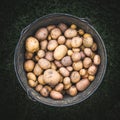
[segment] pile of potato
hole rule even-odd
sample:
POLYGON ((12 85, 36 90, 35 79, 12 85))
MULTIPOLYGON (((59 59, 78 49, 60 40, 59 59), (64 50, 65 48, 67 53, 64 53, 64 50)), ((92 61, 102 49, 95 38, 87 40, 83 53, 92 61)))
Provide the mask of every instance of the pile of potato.
POLYGON ((80 92, 84 91, 90 84, 95 78, 95 76, 97 72, 98 66, 100 63, 100 55, 98 55, 97 50, 97 45, 93 39, 92 35, 79 28, 74 24, 73 24, 68 27, 65 23, 61 23, 57 25, 50 25, 46 27, 39 28, 36 32, 34 36, 31 36, 26 39, 25 44, 25 58, 24 67, 28 81, 29 86, 33 88, 39 93, 43 96, 46 97, 50 96, 53 100, 54 99, 58 100, 63 99, 64 95, 67 94, 71 96, 75 96, 80 92))

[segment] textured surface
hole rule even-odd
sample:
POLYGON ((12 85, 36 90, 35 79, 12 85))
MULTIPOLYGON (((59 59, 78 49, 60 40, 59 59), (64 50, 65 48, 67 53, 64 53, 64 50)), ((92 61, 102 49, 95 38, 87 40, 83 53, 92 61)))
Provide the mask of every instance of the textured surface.
POLYGON ((57 116, 57 119, 65 119, 74 120, 80 118, 80 119, 105 120, 109 119, 110 120, 116 120, 120 119, 120 101, 119 97, 120 95, 119 91, 120 91, 119 62, 120 62, 119 55, 120 51, 119 38, 119 30, 120 22, 119 20, 120 14, 119 4, 114 1, 97 1, 97 0, 90 2, 83 0, 69 0, 69 4, 66 0, 53 0, 45 2, 45 0, 35 0, 30 2, 30 0, 12 1, 14 0, 9 1, 5 0, 0 4, 0 46, 0 78, 1 82, 0 87, 1 94, 0 101, 1 110, 7 114, 7 115, 3 117, 10 117, 17 120, 37 120, 41 119, 44 120, 51 119, 55 119, 57 116), (26 94, 18 82, 14 71, 13 60, 14 50, 17 43, 20 35, 20 31, 26 26, 37 18, 52 12, 63 12, 75 15, 81 17, 86 17, 90 18, 93 25, 103 38, 107 50, 108 56, 108 65, 106 74, 102 83, 97 91, 88 99, 82 103, 69 107, 61 108, 49 107, 45 105, 39 103, 35 103, 29 100, 26 94))

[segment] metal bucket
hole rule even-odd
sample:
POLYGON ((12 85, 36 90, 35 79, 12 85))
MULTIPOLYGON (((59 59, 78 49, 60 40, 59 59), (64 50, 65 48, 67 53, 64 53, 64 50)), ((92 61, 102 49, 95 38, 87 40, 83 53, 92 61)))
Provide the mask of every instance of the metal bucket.
POLYGON ((41 17, 33 22, 22 30, 19 41, 16 47, 14 57, 14 66, 17 77, 19 82, 23 88, 26 92, 29 98, 34 101, 39 101, 37 102, 43 103, 47 105, 54 106, 60 106, 58 107, 66 106, 70 106, 79 103, 83 101, 93 94, 97 89, 101 83, 103 79, 106 70, 107 62, 107 56, 105 47, 104 43, 102 39, 98 33, 95 29, 89 22, 87 19, 77 17, 72 15, 61 13, 53 13, 55 14, 51 14, 41 17), (85 91, 81 92, 79 92, 77 96, 73 97, 67 96, 69 95, 64 96, 64 99, 62 100, 54 100, 50 98, 51 97, 45 98, 43 97, 28 85, 26 76, 26 72, 24 71, 23 64, 25 59, 24 58, 24 54, 25 50, 24 45, 25 41, 28 36, 34 35, 35 32, 38 28, 46 26, 52 24, 57 24, 62 22, 68 25, 69 25, 73 23, 84 30, 92 35, 94 39, 98 46, 98 53, 100 54, 101 58, 101 63, 99 66, 98 71, 96 75, 95 79, 85 91))

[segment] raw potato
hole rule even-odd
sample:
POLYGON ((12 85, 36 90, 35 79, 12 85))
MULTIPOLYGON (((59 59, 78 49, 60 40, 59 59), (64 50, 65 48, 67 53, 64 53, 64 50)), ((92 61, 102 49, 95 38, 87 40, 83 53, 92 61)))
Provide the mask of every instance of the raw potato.
POLYGON ((72 63, 71 57, 69 56, 65 56, 61 61, 61 63, 65 66, 70 66, 72 63))
POLYGON ((25 71, 27 72, 31 72, 34 68, 35 64, 33 60, 27 60, 26 62, 25 60, 24 67, 25 71))
POLYGON ((65 84, 64 87, 65 90, 69 89, 72 85, 70 82, 69 84, 65 84))
POLYGON ((63 66, 60 61, 55 60, 54 62, 57 67, 59 68, 63 66))
POLYGON ((38 75, 38 80, 39 84, 44 85, 45 85, 44 78, 43 74, 42 76, 41 74, 39 77, 38 75))
POLYGON ((45 87, 50 93, 52 90, 52 88, 50 86, 46 85, 45 87))
POLYGON ((42 74, 43 70, 39 65, 40 64, 36 64, 33 71, 36 76, 38 76, 42 74))
POLYGON ((83 45, 86 47, 92 47, 93 43, 93 38, 91 37, 87 37, 83 39, 83 45))
POLYGON ((82 38, 78 37, 73 37, 71 43, 71 45, 73 48, 77 48, 81 46, 82 44, 82 38))
POLYGON ((79 62, 74 62, 73 65, 72 65, 74 70, 78 71, 83 68, 83 64, 82 61, 77 61, 79 62))
POLYGON ((57 65, 56 67, 55 63, 52 62, 51 65, 51 69, 57 70, 55 69, 57 69, 57 65))
POLYGON ((51 35, 48 35, 48 40, 50 41, 52 39, 51 35))
POLYGON ((57 26, 54 25, 51 25, 47 26, 47 29, 49 32, 57 26))
POLYGON ((79 91, 83 91, 90 85, 90 81, 87 79, 83 79, 79 81, 76 85, 77 90, 79 91))
POLYGON ((36 62, 40 59, 38 55, 37 55, 32 59, 35 60, 36 62))
POLYGON ((47 69, 44 73, 44 79, 45 83, 50 85, 54 86, 59 83, 60 79, 61 79, 60 74, 56 71, 52 69, 47 69))
POLYGON ((83 36, 84 38, 91 37, 92 37, 91 34, 85 33, 83 36))
POLYGON ((89 75, 88 77, 89 81, 93 81, 95 78, 95 76, 93 75, 89 75))
POLYGON ((100 58, 100 56, 99 55, 95 55, 93 60, 95 65, 99 65, 101 61, 100 58))
POLYGON ((45 55, 45 51, 43 50, 39 50, 37 53, 37 54, 39 58, 43 58, 45 55))
POLYGON ((97 67, 94 65, 90 66, 88 69, 88 73, 91 75, 95 75, 97 71, 97 67))
POLYGON ((62 83, 59 83, 55 88, 56 91, 61 92, 63 90, 64 86, 62 83))
POLYGON ((40 45, 42 50, 46 50, 47 48, 48 41, 46 40, 44 40, 40 42, 40 45))
POLYGON ((36 77, 34 73, 33 72, 29 72, 28 74, 27 72, 27 78, 30 80, 36 81, 36 77))
POLYGON ((85 48, 84 51, 85 55, 89 57, 92 55, 92 52, 90 48, 85 48))
POLYGON ((39 40, 45 40, 46 39, 48 35, 48 31, 47 28, 40 28, 40 30, 39 28, 35 34, 35 37, 39 40))
POLYGON ((80 60, 81 58, 81 54, 78 52, 74 52, 72 55, 72 60, 75 62, 80 60))
POLYGON ((88 57, 87 57, 83 60, 83 64, 84 68, 89 68, 91 65, 92 64, 92 60, 88 57))
POLYGON ((51 66, 50 62, 46 59, 42 58, 38 61, 38 63, 42 69, 49 69, 51 66))
POLYGON ((25 47, 27 51, 33 53, 39 50, 39 43, 37 39, 33 37, 28 37, 26 40, 25 47))
POLYGON ((71 71, 69 72, 73 71, 73 67, 69 66, 67 67, 66 67, 68 71, 71 71))
POLYGON ((73 24, 69 27, 72 29, 76 29, 78 27, 74 24, 73 24))
POLYGON ((85 57, 85 55, 83 51, 80 52, 81 56, 81 59, 84 59, 85 57))
POLYGON ((65 42, 65 37, 63 36, 59 36, 58 40, 58 44, 64 44, 65 42))
POLYGON ((67 39, 65 43, 65 44, 67 47, 68 48, 72 48, 71 43, 72 40, 71 39, 67 39))
POLYGON ((84 30, 83 29, 79 29, 78 33, 81 35, 84 35, 84 30))
POLYGON ((47 59, 49 61, 53 61, 54 60, 53 53, 54 52, 48 52, 50 51, 46 52, 45 59, 47 59))
POLYGON ((73 52, 72 50, 68 50, 67 54, 70 56, 72 56, 73 52))
POLYGON ((56 39, 62 34, 60 29, 59 28, 55 28, 51 30, 50 34, 52 38, 52 39, 56 39))
POLYGON ((83 76, 82 75, 82 79, 88 78, 89 75, 88 72, 83 76))
POLYGON ((77 71, 73 71, 71 74, 70 78, 71 78, 72 83, 77 83, 80 79, 81 78, 79 73, 77 71))
POLYGON ((71 96, 76 96, 77 94, 77 88, 75 86, 71 86, 68 91, 68 94, 71 96))
POLYGON ((74 29, 69 28, 64 32, 64 36, 67 38, 72 38, 76 36, 77 36, 77 31, 74 29))
POLYGON ((67 28, 67 25, 63 24, 65 23, 61 23, 59 24, 58 25, 58 26, 63 33, 64 33, 67 28))
POLYGON ((61 75, 65 77, 69 76, 70 73, 69 72, 65 67, 61 67, 59 70, 60 74, 63 74, 61 75))
POLYGON ((28 79, 28 83, 30 87, 36 87, 38 82, 37 81, 29 80, 28 79))
POLYGON ((35 88, 36 91, 39 92, 40 92, 40 90, 44 87, 40 84, 38 84, 35 88))
POLYGON ((61 93, 54 90, 53 89, 50 93, 51 98, 56 99, 54 100, 59 100, 63 99, 63 95, 61 93))
POLYGON ((66 77, 63 79, 63 83, 66 85, 71 83, 70 77, 66 77))
POLYGON ((50 40, 47 47, 48 50, 51 51, 55 50, 55 49, 58 45, 57 41, 55 40, 50 40))
POLYGON ((85 69, 81 69, 79 73, 80 73, 81 76, 85 76, 87 72, 87 70, 85 69))
POLYGON ((26 51, 25 54, 25 59, 32 59, 33 57, 33 53, 29 52, 26 51))
POLYGON ((54 53, 54 57, 56 60, 60 60, 66 55, 67 51, 67 47, 64 45, 60 45, 55 49, 54 53))
POLYGON ((72 48, 72 51, 75 52, 80 52, 80 48, 72 48))
POLYGON ((48 97, 49 93, 48 89, 44 87, 40 90, 40 94, 45 97, 48 97))
POLYGON ((95 41, 91 47, 91 50, 95 52, 97 49, 97 43, 96 45, 95 41))

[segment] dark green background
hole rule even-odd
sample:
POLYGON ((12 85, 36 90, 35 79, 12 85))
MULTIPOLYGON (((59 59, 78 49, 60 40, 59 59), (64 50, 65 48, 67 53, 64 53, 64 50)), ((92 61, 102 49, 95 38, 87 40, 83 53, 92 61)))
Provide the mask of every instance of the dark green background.
POLYGON ((120 7, 117 1, 106 1, 104 0, 100 1, 94 0, 96 1, 90 0, 92 1, 84 0, 53 0, 49 1, 41 0, 19 0, 13 1, 3 0, 0 4, 0 64, 0 90, 1 94, 0 99, 0 107, 1 111, 0 116, 3 112, 7 115, 4 115, 4 119, 8 117, 12 119, 19 120, 38 120, 57 119, 59 120, 64 119, 75 120, 77 119, 86 120, 90 119, 95 120, 120 120, 120 78, 119 76, 120 70, 119 71, 120 66, 119 64, 120 60, 119 54, 120 52, 120 38, 119 40, 120 31, 119 26, 120 28, 120 7), (71 14, 80 17, 87 17, 91 19, 91 22, 103 39, 107 50, 108 58, 107 70, 104 79, 102 83, 98 89, 93 95, 83 102, 79 104, 69 107, 62 108, 50 107, 39 103, 35 103, 28 99, 26 94, 18 82, 14 71, 13 58, 15 47, 18 41, 20 34, 21 30, 36 19, 44 15, 51 13, 55 13, 59 12, 71 14))

